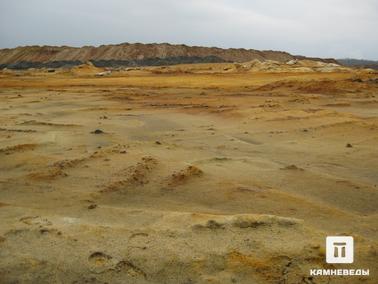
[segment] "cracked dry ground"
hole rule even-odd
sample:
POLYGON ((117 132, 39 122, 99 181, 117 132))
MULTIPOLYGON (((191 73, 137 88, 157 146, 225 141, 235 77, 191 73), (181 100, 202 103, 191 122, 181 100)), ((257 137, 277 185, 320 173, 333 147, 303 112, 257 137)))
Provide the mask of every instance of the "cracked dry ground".
POLYGON ((147 70, 104 78, 82 75, 33 73, 19 76, 4 74, 0 78, 0 283, 361 283, 375 283, 377 270, 378 146, 378 85, 372 75, 348 73, 326 73, 271 74, 267 73, 201 74, 180 73, 154 74, 147 70), (370 277, 309 277, 309 268, 340 268, 325 263, 325 239, 326 235, 352 235, 355 239, 355 263, 342 268, 370 268, 370 277))

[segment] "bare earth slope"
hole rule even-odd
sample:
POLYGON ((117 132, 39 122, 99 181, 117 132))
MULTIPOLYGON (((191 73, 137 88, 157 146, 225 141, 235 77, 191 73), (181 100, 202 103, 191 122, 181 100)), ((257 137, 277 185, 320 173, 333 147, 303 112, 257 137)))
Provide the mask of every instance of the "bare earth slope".
POLYGON ((137 69, 126 72, 114 72, 106 77, 95 77, 100 70, 90 65, 49 73, 45 71, 0 71, 0 283, 313 283, 376 283, 377 276, 378 206, 378 155, 378 81, 377 74, 304 61, 289 65, 251 62, 247 64, 209 64, 137 69), (348 265, 332 265, 325 262, 325 239, 326 235, 352 235, 355 239, 355 263, 348 265), (322 268, 370 268, 370 276, 334 277, 311 277, 308 270, 322 268))
MULTIPOLYGON (((14 64, 20 62, 45 62, 68 61, 75 61, 86 62, 92 60, 96 61, 103 60, 120 60, 124 61, 135 60, 143 60, 151 58, 167 58, 198 57, 203 58, 212 56, 224 61, 239 62, 244 62, 256 59, 261 61, 272 60, 284 62, 294 59, 296 57, 286 52, 276 51, 262 51, 250 49, 237 49, 235 48, 225 49, 213 47, 204 47, 180 45, 174 45, 166 43, 158 44, 146 44, 136 43, 134 44, 125 43, 116 45, 103 45, 98 47, 86 46, 80 48, 64 46, 60 47, 52 46, 31 46, 19 47, 12 49, 0 49, 0 64, 14 64)), ((336 62, 335 60, 329 59, 328 62, 336 62)))

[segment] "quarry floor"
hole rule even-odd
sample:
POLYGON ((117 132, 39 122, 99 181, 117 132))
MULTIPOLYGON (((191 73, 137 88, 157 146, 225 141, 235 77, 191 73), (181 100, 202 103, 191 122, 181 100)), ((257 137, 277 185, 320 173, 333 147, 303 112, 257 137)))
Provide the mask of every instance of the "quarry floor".
POLYGON ((377 283, 378 197, 378 88, 375 75, 356 72, 322 73, 212 72, 176 71, 161 73, 144 70, 121 72, 99 78, 88 72, 79 73, 61 72, 49 73, 40 71, 0 73, 0 283, 330 283, 377 283), (325 263, 325 237, 332 235, 353 235, 355 242, 355 263, 347 265, 334 265, 325 263), (309 270, 316 268, 370 268, 370 276, 338 277, 310 277, 309 270))

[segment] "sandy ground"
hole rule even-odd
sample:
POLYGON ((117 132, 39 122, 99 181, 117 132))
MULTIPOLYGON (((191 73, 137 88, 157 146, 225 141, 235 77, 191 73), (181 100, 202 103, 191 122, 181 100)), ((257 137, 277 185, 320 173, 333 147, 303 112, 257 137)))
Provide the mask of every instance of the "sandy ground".
POLYGON ((1 72, 0 80, 0 283, 300 283, 377 283, 378 199, 378 87, 376 75, 359 72, 268 73, 264 72, 213 72, 186 66, 162 72, 151 69, 114 73, 110 76, 98 78, 88 69, 52 73, 42 72, 1 72), (355 263, 347 265, 325 264, 325 237, 329 235, 352 235, 355 239, 355 263), (370 276, 336 277, 310 277, 310 268, 370 268, 370 276))

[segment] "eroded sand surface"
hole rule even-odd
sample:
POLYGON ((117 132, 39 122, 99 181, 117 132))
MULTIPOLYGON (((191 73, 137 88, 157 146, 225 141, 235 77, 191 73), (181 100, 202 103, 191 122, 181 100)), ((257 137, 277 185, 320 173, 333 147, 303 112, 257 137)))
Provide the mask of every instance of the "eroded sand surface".
POLYGON ((0 283, 376 283, 378 226, 378 84, 376 75, 357 71, 323 72, 245 72, 236 70, 215 72, 218 67, 200 67, 154 68, 116 73, 106 77, 96 78, 90 67, 66 72, 2 72, 0 79, 0 283), (352 235, 355 239, 355 263, 350 265, 327 265, 324 260, 326 235, 352 235), (370 268, 370 277, 309 277, 309 268, 370 268))

